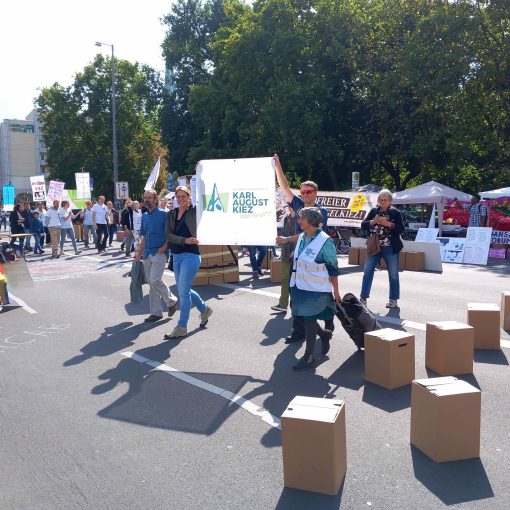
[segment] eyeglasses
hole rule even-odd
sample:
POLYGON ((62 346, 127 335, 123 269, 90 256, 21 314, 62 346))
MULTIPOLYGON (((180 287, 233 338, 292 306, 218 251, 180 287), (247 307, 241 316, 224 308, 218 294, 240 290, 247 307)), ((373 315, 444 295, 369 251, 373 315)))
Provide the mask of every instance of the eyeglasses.
POLYGON ((300 190, 300 194, 303 195, 310 195, 316 193, 316 191, 314 190, 300 190))

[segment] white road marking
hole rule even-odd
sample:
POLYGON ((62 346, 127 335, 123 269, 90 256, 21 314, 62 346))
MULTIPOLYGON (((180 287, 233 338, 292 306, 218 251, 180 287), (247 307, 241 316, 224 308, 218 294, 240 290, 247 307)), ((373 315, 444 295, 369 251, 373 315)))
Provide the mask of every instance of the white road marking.
POLYGON ((177 379, 222 397, 230 401, 260 419, 267 424, 280 430, 280 419, 274 416, 263 408, 239 395, 212 384, 206 382, 184 373, 168 365, 153 361, 139 355, 130 351, 127 351, 120 354, 133 360, 147 365, 164 372, 177 379))
POLYGON ((270 292, 258 289, 249 288, 236 285, 232 284, 225 283, 221 284, 214 284, 214 285, 230 289, 238 290, 242 292, 244 292, 256 294, 270 297, 278 299, 281 295, 270 292))
POLYGON ((36 311, 25 303, 22 299, 17 297, 10 291, 9 292, 9 298, 11 298, 19 304, 26 311, 31 314, 35 314, 39 312, 36 311))
POLYGON ((501 346, 506 348, 510 348, 510 342, 509 340, 501 339, 501 346))

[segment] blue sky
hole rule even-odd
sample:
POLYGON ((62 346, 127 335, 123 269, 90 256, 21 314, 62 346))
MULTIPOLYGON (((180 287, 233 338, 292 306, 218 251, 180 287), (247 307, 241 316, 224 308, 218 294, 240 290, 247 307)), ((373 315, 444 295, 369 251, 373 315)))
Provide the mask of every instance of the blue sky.
POLYGON ((72 83, 74 74, 92 61, 96 53, 101 52, 109 55, 112 50, 108 47, 96 48, 95 41, 114 44, 116 58, 145 63, 163 73, 164 63, 161 53, 161 46, 165 33, 165 28, 160 22, 160 18, 170 12, 173 0, 88 0, 84 2, 69 0, 14 0, 2 2, 0 24, 1 71, 0 76, 0 120, 7 118, 24 119, 33 107, 33 99, 38 93, 38 88, 49 86, 56 81, 65 86, 72 83))

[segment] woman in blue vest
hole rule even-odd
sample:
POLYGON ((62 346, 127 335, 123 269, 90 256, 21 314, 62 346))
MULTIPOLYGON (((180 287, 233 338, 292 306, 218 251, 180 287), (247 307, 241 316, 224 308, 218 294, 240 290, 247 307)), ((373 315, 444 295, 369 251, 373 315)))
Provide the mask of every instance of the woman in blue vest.
POLYGON ((320 327, 317 320, 332 320, 336 311, 336 303, 340 302, 338 279, 339 272, 334 243, 328 235, 322 231, 321 226, 323 219, 321 209, 314 207, 307 207, 299 210, 298 214, 300 225, 303 231, 297 241, 293 259, 293 268, 290 282, 292 315, 304 319, 306 348, 303 356, 294 367, 295 370, 303 370, 315 366, 314 349, 317 334, 320 338, 322 345, 322 355, 325 356, 329 350, 329 342, 332 336, 332 332, 320 327))

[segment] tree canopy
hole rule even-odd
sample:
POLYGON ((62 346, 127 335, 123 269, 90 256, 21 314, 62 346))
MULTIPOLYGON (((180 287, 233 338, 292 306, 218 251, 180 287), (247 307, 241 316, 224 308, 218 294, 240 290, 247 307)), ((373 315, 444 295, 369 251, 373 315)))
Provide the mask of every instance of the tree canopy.
POLYGON ((434 178, 469 191, 506 184, 510 176, 510 14, 505 1, 474 0, 257 0, 248 6, 239 0, 178 0, 165 20, 168 30, 163 46, 168 72, 161 119, 163 140, 168 149, 171 169, 192 174, 196 161, 202 158, 261 156, 278 152, 288 173, 295 181, 311 177, 327 190, 349 187, 351 171, 360 171, 364 182, 373 181, 398 189, 434 178))

